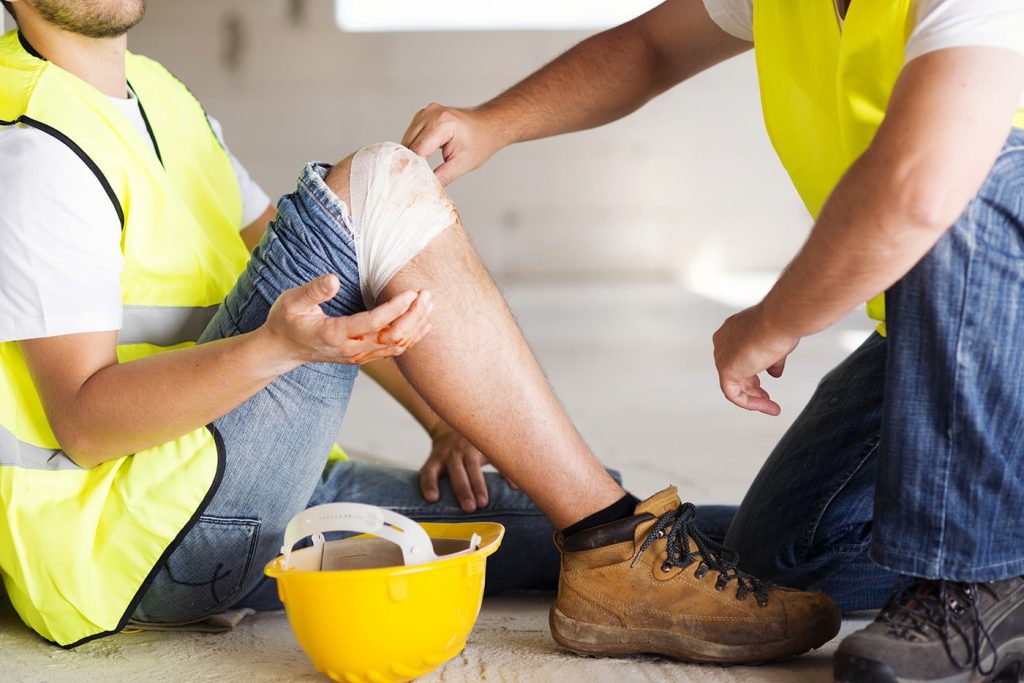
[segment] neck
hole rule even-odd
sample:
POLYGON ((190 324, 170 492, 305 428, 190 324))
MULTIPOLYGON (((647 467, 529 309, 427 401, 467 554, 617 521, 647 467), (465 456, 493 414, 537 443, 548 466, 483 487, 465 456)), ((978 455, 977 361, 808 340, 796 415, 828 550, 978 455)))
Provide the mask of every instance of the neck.
MULTIPOLYGON (((19 7, 19 29, 26 40, 44 58, 88 83, 104 94, 113 97, 124 98, 128 97, 125 61, 127 39, 126 35, 110 38, 91 38, 61 29, 50 24, 37 15, 31 15, 19 7)), ((30 3, 18 3, 24 7, 30 3)))

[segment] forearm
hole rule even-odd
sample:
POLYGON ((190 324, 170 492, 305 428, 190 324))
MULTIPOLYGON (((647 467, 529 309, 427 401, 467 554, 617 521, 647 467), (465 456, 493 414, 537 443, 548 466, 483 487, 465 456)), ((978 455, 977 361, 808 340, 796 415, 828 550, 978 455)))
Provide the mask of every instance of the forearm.
POLYGON ((51 419, 62 447, 80 466, 89 467, 169 441, 209 423, 233 409, 266 386, 279 375, 297 366, 296 362, 287 359, 268 334, 259 331, 193 347, 175 350, 124 363, 114 363, 95 372, 59 405, 48 406, 48 413, 59 412, 60 420, 51 419))
POLYGON ((805 245, 783 273, 761 305, 764 317, 788 336, 803 337, 817 332, 835 323, 854 308, 886 290, 914 266, 932 247, 954 220, 917 214, 900 195, 889 170, 866 155, 854 165, 838 185, 824 207, 805 245))
POLYGON ((615 120, 637 109, 669 85, 656 84, 652 74, 653 57, 639 27, 632 22, 588 38, 503 93, 479 107, 479 111, 493 118, 506 133, 510 142, 521 142, 596 127, 615 120))
POLYGON ((499 129, 505 131, 508 144, 596 127, 616 120, 636 110, 651 99, 686 79, 727 58, 749 49, 750 45, 725 33, 709 18, 701 0, 670 0, 632 21, 588 38, 505 92, 477 109, 493 118, 499 129))
POLYGON ((430 407, 413 387, 409 384, 393 359, 389 358, 362 365, 361 369, 406 409, 431 436, 442 420, 430 407))

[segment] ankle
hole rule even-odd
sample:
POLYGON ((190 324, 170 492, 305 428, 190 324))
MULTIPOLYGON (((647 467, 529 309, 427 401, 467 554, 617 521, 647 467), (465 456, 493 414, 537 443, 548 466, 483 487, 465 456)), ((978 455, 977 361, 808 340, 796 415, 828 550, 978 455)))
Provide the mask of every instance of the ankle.
POLYGON ((636 507, 641 501, 630 493, 625 493, 622 497, 611 504, 575 522, 561 531, 562 535, 567 537, 580 532, 605 524, 621 520, 634 515, 636 507))

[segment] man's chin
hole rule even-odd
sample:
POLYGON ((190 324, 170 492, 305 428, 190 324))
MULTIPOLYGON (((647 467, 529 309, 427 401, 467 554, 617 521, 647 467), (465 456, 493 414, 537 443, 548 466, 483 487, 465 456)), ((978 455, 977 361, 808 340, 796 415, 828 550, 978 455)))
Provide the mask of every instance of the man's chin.
POLYGON ((105 39, 123 36, 141 21, 145 12, 145 0, 97 0, 91 3, 83 3, 77 0, 34 0, 33 6, 42 18, 51 24, 67 31, 90 38, 105 39))

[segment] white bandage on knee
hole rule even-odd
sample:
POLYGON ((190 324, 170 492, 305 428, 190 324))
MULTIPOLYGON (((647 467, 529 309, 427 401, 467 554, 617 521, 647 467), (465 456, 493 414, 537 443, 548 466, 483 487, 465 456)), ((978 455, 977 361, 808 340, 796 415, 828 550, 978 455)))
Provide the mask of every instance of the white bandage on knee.
POLYGON ((353 157, 350 174, 351 206, 362 295, 368 308, 374 305, 380 292, 395 274, 423 249, 439 233, 458 221, 458 212, 426 161, 408 149, 394 143, 386 142, 362 148, 353 157))

